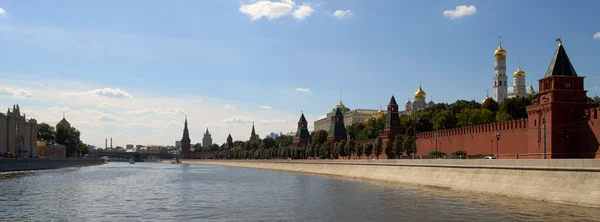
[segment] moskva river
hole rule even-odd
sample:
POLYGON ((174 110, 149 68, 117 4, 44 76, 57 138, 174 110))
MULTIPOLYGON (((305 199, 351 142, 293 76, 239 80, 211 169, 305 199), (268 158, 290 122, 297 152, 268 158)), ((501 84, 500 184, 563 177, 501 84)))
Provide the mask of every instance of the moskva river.
POLYGON ((600 221, 600 209, 473 194, 458 194, 443 190, 408 188, 394 185, 294 173, 199 165, 179 165, 159 163, 139 163, 133 164, 112 162, 106 165, 78 168, 0 174, 0 220, 5 221, 478 221, 600 221))

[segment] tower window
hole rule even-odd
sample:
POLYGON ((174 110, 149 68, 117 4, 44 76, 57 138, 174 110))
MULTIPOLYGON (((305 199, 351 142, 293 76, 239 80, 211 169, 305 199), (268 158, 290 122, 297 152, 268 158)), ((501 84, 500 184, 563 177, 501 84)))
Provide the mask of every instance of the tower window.
POLYGON ((566 81, 566 87, 567 89, 571 89, 571 81, 566 81))

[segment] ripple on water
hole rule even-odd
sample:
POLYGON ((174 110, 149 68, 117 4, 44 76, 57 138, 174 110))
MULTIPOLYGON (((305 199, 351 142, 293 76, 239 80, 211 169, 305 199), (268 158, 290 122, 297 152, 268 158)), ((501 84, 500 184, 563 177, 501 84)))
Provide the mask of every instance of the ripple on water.
POLYGON ((189 220, 249 221, 264 220, 339 221, 552 221, 592 221, 600 218, 600 209, 478 195, 456 195, 449 191, 432 191, 375 183, 367 183, 337 178, 292 173, 212 166, 147 163, 128 164, 112 162, 106 165, 90 167, 14 173, 0 173, 0 212, 5 220, 20 221, 34 220, 43 221, 119 221, 123 219, 149 221, 189 220))

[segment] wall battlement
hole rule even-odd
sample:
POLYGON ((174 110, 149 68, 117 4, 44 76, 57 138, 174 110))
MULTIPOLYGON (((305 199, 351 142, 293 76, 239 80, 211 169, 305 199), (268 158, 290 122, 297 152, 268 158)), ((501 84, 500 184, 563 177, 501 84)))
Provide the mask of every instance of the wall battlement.
POLYGON ((589 120, 594 120, 598 119, 598 113, 600 109, 600 107, 591 107, 593 108, 589 108, 583 111, 585 111, 585 118, 589 120))
MULTIPOLYGON (((527 128, 527 119, 519 119, 503 122, 499 122, 487 124, 465 127, 450 129, 443 130, 437 131, 438 135, 438 139, 440 137, 454 136, 466 134, 472 134, 483 133, 496 132, 508 130, 521 129, 527 128)), ((417 133, 417 139, 428 139, 435 138, 435 131, 417 133)))

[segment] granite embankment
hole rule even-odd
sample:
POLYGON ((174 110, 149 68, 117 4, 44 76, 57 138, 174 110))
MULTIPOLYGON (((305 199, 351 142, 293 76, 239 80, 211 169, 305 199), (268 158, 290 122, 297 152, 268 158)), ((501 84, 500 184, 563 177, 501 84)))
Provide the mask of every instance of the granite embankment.
POLYGON ((5 159, 0 159, 0 172, 16 171, 33 170, 37 170, 52 169, 68 167, 78 167, 85 166, 98 165, 103 164, 103 159, 19 159, 7 158, 5 159))
POLYGON ((202 164, 299 172, 341 176, 355 178, 369 179, 445 189, 449 192, 458 191, 495 195, 587 206, 600 207, 600 160, 590 159, 550 159, 548 160, 334 160, 306 160, 302 161, 270 160, 240 160, 236 161, 226 160, 182 160, 184 164, 202 164))

